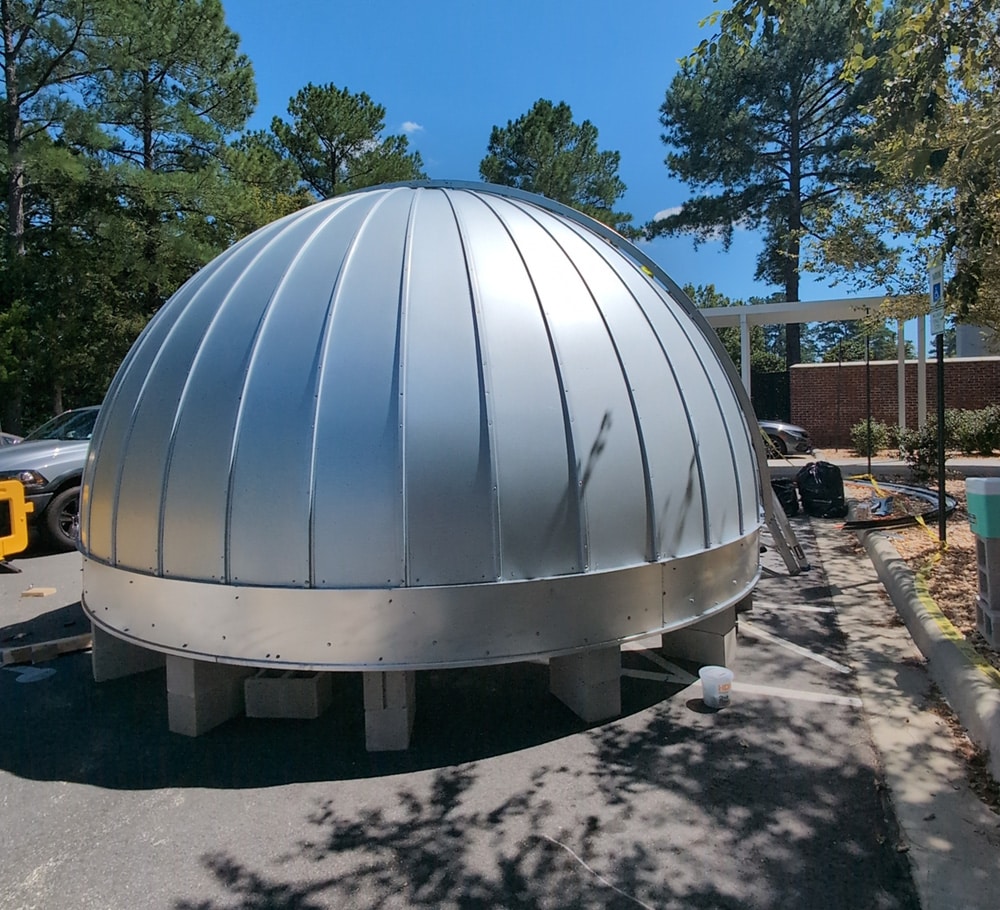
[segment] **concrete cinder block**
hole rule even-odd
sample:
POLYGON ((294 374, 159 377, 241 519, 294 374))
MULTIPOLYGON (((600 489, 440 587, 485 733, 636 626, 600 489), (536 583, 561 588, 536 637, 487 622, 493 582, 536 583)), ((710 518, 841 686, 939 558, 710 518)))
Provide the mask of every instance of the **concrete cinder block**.
POLYGON ((992 604, 981 595, 977 597, 975 606, 977 630, 993 650, 1000 650, 1000 610, 994 609, 992 604))
POLYGON ((985 608, 995 612, 1000 611, 1000 539, 977 537, 976 540, 978 584, 980 597, 984 602, 985 608))
POLYGON ((371 671, 363 673, 363 688, 365 713, 366 747, 368 751, 400 751, 408 748, 415 717, 415 671, 371 671))
POLYGON ((312 719, 320 716, 332 703, 332 674, 317 672, 264 669, 244 679, 245 710, 247 717, 312 719))
POLYGON ((690 661, 703 665, 713 665, 733 668, 736 662, 737 638, 735 626, 724 634, 705 631, 692 626, 664 635, 662 652, 665 657, 690 661))
POLYGON ((687 628, 723 635, 736 626, 737 605, 731 606, 687 627, 687 628))
POLYGON ((242 680, 256 672, 255 668, 227 664, 209 660, 200 660, 169 655, 166 660, 167 682, 167 691, 192 696, 201 691, 238 682, 242 685, 242 680))
POLYGON ((168 726, 171 731, 190 736, 197 736, 242 713, 245 706, 243 681, 254 672, 253 668, 196 660, 169 655, 166 659, 168 707, 168 726))
POLYGON ((664 634, 662 652, 665 657, 692 661, 700 664, 733 667, 736 659, 736 617, 740 604, 735 604, 702 621, 676 631, 664 634))
POLYGON ((95 681, 100 682, 133 675, 164 666, 166 656, 161 652, 139 646, 112 635, 96 625, 92 624, 92 670, 95 681))
POLYGON ((377 711, 365 711, 366 750, 370 752, 393 751, 403 751, 409 748, 414 718, 412 710, 397 708, 395 709, 381 709, 377 711))
POLYGON ((385 709, 404 708, 415 703, 415 674, 411 671, 373 671, 363 673, 364 699, 366 709, 385 709))
POLYGON ((621 691, 620 686, 621 664, 620 650, 617 646, 592 650, 569 655, 551 658, 549 662, 551 692, 585 722, 592 723, 618 716, 621 711, 621 691))

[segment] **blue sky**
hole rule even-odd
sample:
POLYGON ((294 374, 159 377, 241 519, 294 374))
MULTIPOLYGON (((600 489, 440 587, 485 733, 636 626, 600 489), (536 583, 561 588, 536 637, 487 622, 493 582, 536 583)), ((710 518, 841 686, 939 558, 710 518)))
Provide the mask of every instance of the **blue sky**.
MULTIPOLYGON (((628 189, 620 206, 642 224, 658 212, 682 203, 690 191, 668 175, 657 113, 680 57, 688 54, 711 29, 698 27, 701 19, 720 7, 711 0, 637 0, 621 5, 591 0, 507 0, 503 3, 460 3, 449 0, 342 2, 331 0, 223 0, 228 24, 241 36, 241 47, 254 64, 260 101, 250 127, 266 128, 274 115, 285 116, 289 98, 310 81, 366 92, 385 107, 388 132, 405 132, 422 157, 429 178, 476 180, 492 127, 520 117, 540 98, 570 104, 576 122, 588 119, 598 128, 600 150, 617 150, 621 156, 620 175, 628 189)), ((679 284, 714 284, 721 293, 739 300, 779 290, 753 281, 754 261, 761 244, 753 233, 739 230, 729 253, 713 242, 695 249, 690 238, 659 239, 643 247, 679 284)), ((801 296, 808 301, 848 295, 804 275, 801 296)))

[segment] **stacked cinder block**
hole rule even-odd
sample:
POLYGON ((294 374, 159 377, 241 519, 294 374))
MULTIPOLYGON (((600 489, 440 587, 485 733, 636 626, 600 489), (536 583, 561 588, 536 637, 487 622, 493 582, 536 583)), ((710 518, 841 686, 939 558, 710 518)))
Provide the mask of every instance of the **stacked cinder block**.
POLYGON ((979 590, 976 606, 977 630, 992 648, 1000 650, 1000 478, 988 478, 978 477, 968 479, 966 483, 967 503, 971 527, 976 539, 978 586, 979 590))

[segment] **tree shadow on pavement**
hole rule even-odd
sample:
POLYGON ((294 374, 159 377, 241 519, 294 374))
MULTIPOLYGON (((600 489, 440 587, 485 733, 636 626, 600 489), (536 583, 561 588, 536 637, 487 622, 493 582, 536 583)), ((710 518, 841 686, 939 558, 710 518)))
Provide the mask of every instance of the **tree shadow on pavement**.
POLYGON ((316 801, 293 844, 258 869, 226 849, 204 854, 202 863, 220 897, 176 900, 175 910, 234 910, 238 908, 410 907, 681 908, 773 908, 832 907, 915 910, 919 904, 873 764, 843 762, 844 745, 829 742, 823 724, 800 714, 754 709, 699 713, 676 701, 570 737, 560 763, 547 749, 541 762, 506 765, 501 758, 437 769, 397 784, 391 794, 353 804, 336 795, 316 801))

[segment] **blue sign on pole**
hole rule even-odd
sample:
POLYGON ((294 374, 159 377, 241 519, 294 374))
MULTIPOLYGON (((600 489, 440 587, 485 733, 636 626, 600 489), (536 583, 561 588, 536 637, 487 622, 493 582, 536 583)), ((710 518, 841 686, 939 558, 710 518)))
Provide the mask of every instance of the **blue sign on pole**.
POLYGON ((943 334, 945 327, 945 312, 943 288, 943 264, 940 258, 935 258, 929 263, 928 272, 931 308, 931 335, 938 335, 943 334))

